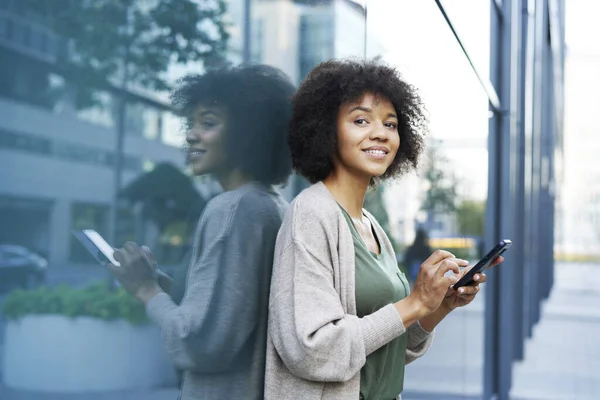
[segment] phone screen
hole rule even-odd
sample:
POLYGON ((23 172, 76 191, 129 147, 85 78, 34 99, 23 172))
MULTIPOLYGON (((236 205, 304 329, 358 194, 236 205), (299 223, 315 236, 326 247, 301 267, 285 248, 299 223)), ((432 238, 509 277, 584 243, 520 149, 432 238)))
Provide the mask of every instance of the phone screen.
POLYGON ((87 230, 83 230, 82 232, 108 260, 112 264, 116 266, 120 266, 120 263, 115 260, 113 256, 114 250, 104 239, 100 234, 94 230, 89 229, 87 230))

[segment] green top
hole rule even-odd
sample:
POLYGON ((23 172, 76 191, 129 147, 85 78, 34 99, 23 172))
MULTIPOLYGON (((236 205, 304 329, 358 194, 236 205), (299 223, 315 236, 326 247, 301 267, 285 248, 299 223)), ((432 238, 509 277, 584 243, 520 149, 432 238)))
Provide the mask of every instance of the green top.
MULTIPOLYGON (((345 210, 340 206, 351 231, 354 243, 355 255, 355 289, 357 316, 363 317, 372 313, 389 304, 404 299, 409 293, 409 284, 404 274, 400 271, 393 255, 383 249, 382 240, 374 233, 382 252, 378 255, 369 251, 359 234, 351 218, 345 210)), ((360 399, 369 400, 393 400, 402 392, 403 387, 407 338, 406 332, 380 348, 366 357, 366 362, 361 370, 360 399)))

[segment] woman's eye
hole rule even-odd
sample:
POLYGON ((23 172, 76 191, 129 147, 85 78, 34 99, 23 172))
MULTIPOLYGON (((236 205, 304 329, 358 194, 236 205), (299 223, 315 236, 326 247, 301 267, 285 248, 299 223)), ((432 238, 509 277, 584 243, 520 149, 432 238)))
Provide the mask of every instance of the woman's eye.
POLYGON ((367 120, 363 118, 362 118, 355 120, 355 124, 359 125, 363 125, 367 124, 367 120))
POLYGON ((217 123, 213 121, 209 120, 206 120, 202 122, 202 126, 205 128, 212 128, 217 125, 217 123))
POLYGON ((385 126, 391 129, 397 129, 397 124, 392 122, 388 122, 390 123, 386 123, 385 126))

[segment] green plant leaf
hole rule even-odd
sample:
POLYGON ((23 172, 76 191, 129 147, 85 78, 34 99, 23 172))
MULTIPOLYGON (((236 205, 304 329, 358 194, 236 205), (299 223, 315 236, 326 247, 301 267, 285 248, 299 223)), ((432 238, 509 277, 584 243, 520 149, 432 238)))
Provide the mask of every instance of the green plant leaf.
POLYGON ((74 318, 84 316, 106 320, 124 320, 136 325, 148 322, 143 305, 122 289, 110 290, 106 283, 97 283, 84 288, 76 288, 65 285, 60 285, 52 288, 44 287, 33 290, 16 290, 9 294, 1 304, 1 311, 8 320, 16 320, 28 315, 63 315, 70 318, 74 318))

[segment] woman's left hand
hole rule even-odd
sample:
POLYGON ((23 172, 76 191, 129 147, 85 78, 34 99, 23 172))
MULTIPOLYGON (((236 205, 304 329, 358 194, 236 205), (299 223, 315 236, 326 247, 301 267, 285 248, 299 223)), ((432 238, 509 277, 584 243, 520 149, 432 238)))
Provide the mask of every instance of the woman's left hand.
MULTIPOLYGON (((442 304, 446 308, 450 310, 465 306, 471 303, 480 289, 480 284, 485 283, 487 279, 486 275, 483 273, 478 273, 473 276, 473 283, 469 285, 460 287, 458 291, 450 287, 447 292, 442 304)), ((504 258, 500 256, 492 264, 490 268, 495 266, 503 262, 504 258)), ((459 279, 471 269, 466 267, 457 278, 459 279)))
POLYGON ((158 277, 157 270, 157 264, 148 248, 141 249, 135 242, 127 242, 122 249, 115 249, 114 254, 114 259, 120 263, 120 266, 109 264, 108 268, 110 271, 121 284, 123 288, 140 300, 145 303, 153 296, 161 291, 157 281, 158 277))

